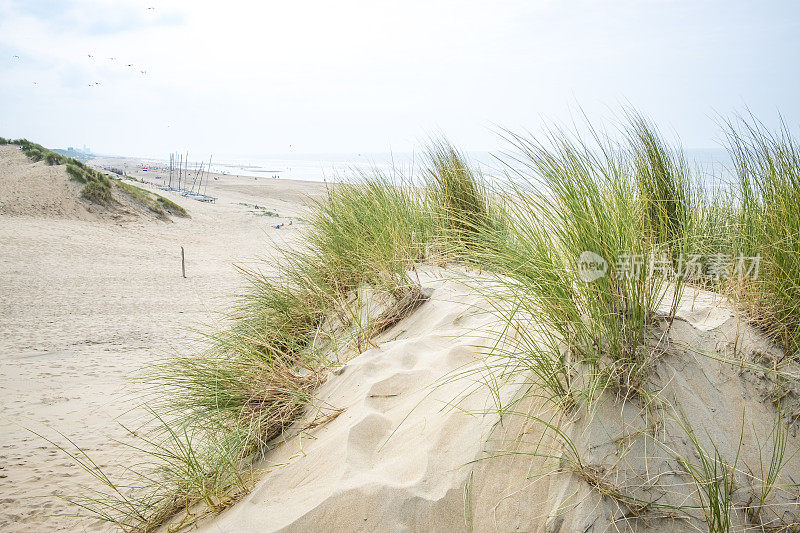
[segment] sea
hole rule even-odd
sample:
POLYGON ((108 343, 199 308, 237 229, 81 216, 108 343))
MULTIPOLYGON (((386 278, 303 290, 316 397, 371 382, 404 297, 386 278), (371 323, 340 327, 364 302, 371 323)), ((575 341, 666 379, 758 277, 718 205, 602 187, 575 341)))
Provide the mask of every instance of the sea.
MULTIPOLYGON (((392 183, 421 184, 425 182, 425 155, 420 153, 384 153, 299 154, 289 154, 270 156, 213 156, 211 170, 216 173, 251 177, 255 180, 262 179, 279 179, 337 183, 360 182, 367 176, 381 175, 392 183)), ((478 170, 488 183, 501 187, 510 181, 518 185, 535 184, 535 180, 527 178, 530 174, 521 163, 513 161, 518 155, 508 153, 476 152, 463 153, 473 168, 478 170)), ((687 160, 703 184, 712 187, 726 186, 735 179, 729 155, 722 149, 688 149, 684 151, 687 160)), ((197 169, 200 163, 190 163, 190 169, 197 169)), ((204 164, 207 168, 208 160, 204 164)))
MULTIPOLYGON (((380 173, 391 181, 419 183, 424 179, 425 156, 420 153, 387 153, 356 153, 255 156, 214 157, 211 167, 213 172, 252 177, 256 179, 281 179, 323 182, 358 182, 368 175, 380 173)), ((730 182, 734 177, 730 158, 724 149, 686 149, 685 154, 687 160, 704 183, 715 184, 730 182)), ((498 154, 474 151, 464 153, 472 166, 480 171, 489 182, 501 184, 505 180, 519 180, 516 170, 520 170, 520 165, 512 162, 513 154, 498 154)))

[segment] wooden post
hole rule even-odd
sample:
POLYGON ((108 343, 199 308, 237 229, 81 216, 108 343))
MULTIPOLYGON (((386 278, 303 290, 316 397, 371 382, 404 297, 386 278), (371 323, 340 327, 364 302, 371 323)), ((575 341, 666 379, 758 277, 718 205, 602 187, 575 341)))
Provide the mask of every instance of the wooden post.
POLYGON ((181 245, 181 250, 182 270, 182 277, 185 278, 186 278, 185 267, 185 256, 184 249, 181 245))

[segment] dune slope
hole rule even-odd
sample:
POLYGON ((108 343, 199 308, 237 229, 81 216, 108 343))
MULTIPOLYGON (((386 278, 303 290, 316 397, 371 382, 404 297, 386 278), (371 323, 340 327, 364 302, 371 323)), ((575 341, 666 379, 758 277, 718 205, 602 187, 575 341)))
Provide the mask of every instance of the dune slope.
POLYGON ((41 217, 83 220, 153 218, 168 219, 167 211, 163 209, 150 197, 150 193, 143 191, 139 194, 131 194, 122 186, 111 186, 111 201, 101 204, 92 202, 80 197, 83 184, 70 178, 66 165, 49 165, 44 161, 33 162, 15 145, 2 145, 0 149, 0 215, 41 217))
POLYGON ((457 280, 455 271, 431 268, 420 273, 421 284, 432 296, 418 310, 375 340, 374 346, 335 371, 319 390, 321 410, 312 413, 267 454, 261 465, 265 474, 250 494, 222 515, 199 524, 200 531, 451 531, 528 531, 705 530, 702 486, 690 474, 691 465, 700 464, 701 449, 714 458, 714 445, 734 479, 730 496, 733 525, 737 531, 751 527, 790 528, 798 525, 797 491, 790 486, 800 480, 800 462, 793 454, 800 446, 796 431, 797 390, 761 371, 757 362, 774 362, 781 354, 738 317, 725 302, 709 293, 688 291, 673 327, 665 329, 667 348, 655 359, 648 388, 652 398, 622 398, 614 391, 601 392, 593 405, 565 411, 543 401, 531 386, 532 378, 519 370, 507 376, 486 349, 499 340, 511 347, 515 335, 500 336, 502 325, 490 311, 493 303, 470 287, 481 278, 470 275, 468 285, 457 280), (763 504, 757 506, 776 433, 786 439, 786 451, 775 485, 763 504), (783 387, 781 432, 776 432, 776 387, 783 387), (543 421, 560 427, 563 433, 551 432, 543 421), (741 359, 740 367, 721 360, 734 357, 741 359))

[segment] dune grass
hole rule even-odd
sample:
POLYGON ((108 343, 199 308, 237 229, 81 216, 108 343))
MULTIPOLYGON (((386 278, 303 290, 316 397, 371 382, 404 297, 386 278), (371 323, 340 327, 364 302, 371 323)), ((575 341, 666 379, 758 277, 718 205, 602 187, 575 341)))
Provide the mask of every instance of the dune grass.
MULTIPOLYGON (((504 159, 517 185, 502 200, 510 234, 483 251, 483 260, 505 275, 506 291, 492 290, 490 296, 503 301, 495 309, 519 342, 513 349, 493 349, 497 374, 527 372, 532 381, 531 393, 571 413, 577 405, 589 405, 605 391, 646 406, 654 399, 647 386, 650 363, 668 348, 661 343, 673 320, 685 284, 723 290, 733 286, 754 317, 788 353, 796 353, 798 254, 800 203, 795 144, 786 128, 774 135, 748 122, 744 132, 731 126, 730 138, 740 182, 732 191, 710 191, 698 183, 679 146, 670 146, 647 119, 629 112, 622 142, 589 126, 588 141, 576 134, 553 128, 541 139, 505 132, 513 148, 504 159), (680 270, 688 259, 732 261, 739 254, 765 256, 761 279, 731 271, 730 278, 713 273, 706 263, 692 278, 680 270), (581 263, 584 252, 593 253, 586 261, 607 270, 586 280, 581 263)), ((687 420, 681 425, 700 462, 675 457, 697 488, 697 504, 710 531, 731 530, 737 457, 729 467, 713 440, 711 450, 703 448, 687 420)), ((636 515, 653 503, 634 500, 619 490, 609 491, 581 462, 577 450, 557 423, 538 421, 555 440, 564 444, 572 469, 603 495, 611 496, 636 515)), ((770 494, 784 462, 785 428, 779 416, 772 438, 771 459, 763 470, 754 523, 760 527, 757 514, 770 494)))
POLYGON ((67 163, 66 169, 71 179, 84 184, 80 193, 81 197, 94 203, 106 205, 112 202, 113 199, 111 190, 112 182, 109 178, 101 173, 90 168, 78 161, 73 160, 67 163))
POLYGON ((93 203, 100 204, 107 204, 112 201, 112 197, 110 187, 98 181, 92 181, 86 183, 82 188, 80 193, 81 197, 93 203))
POLYGON ((182 217, 189 216, 184 208, 164 197, 156 193, 151 192, 126 182, 120 179, 114 179, 113 183, 130 197, 138 202, 160 217, 166 217, 167 213, 182 217))
POLYGON ((727 128, 728 147, 739 181, 740 215, 738 219, 737 252, 749 257, 760 257, 758 277, 749 276, 739 288, 739 297, 750 309, 755 322, 789 353, 796 357, 800 356, 800 254, 800 155, 796 141, 785 124, 777 131, 770 131, 752 115, 728 121, 727 128))
MULTIPOLYGON (((762 280, 741 290, 742 301, 758 302, 753 315, 777 318, 774 339, 796 338, 796 286, 779 274, 799 273, 790 255, 797 245, 797 161, 792 140, 785 136, 766 136, 761 129, 731 130, 743 194, 741 207, 728 196, 710 194, 697 183, 680 147, 669 143, 646 118, 629 111, 619 139, 590 127, 588 136, 553 128, 540 139, 505 131, 512 150, 502 157, 510 179, 505 190, 491 190, 461 152, 444 140, 431 142, 424 171, 425 187, 416 187, 400 176, 373 172, 360 174, 358 182, 329 186, 327 198, 315 204, 302 247, 282 250, 280 257, 258 269, 244 272, 249 288, 232 312, 230 328, 206 335, 208 349, 201 354, 172 358, 153 368, 144 384, 159 392, 151 401, 154 430, 145 436, 140 450, 153 461, 133 474, 134 482, 102 480, 107 490, 80 503, 102 518, 131 531, 150 530, 185 510, 184 526, 199 516, 192 509, 220 510, 251 485, 260 453, 315 405, 314 391, 346 347, 350 355, 360 352, 379 328, 360 322, 358 290, 368 286, 389 295, 397 306, 415 296, 414 265, 425 262, 465 262, 495 272, 503 290, 490 289, 500 321, 520 340, 514 350, 495 347, 498 364, 518 375, 530 376, 532 390, 568 413, 610 391, 616 398, 649 401, 648 376, 665 332, 670 328, 685 284, 708 285, 712 280, 703 270, 695 280, 678 275, 686 256, 763 250, 766 266, 762 280), (761 298, 772 298, 765 312, 761 298)), ((709 528, 723 531, 729 524, 731 479, 718 454, 699 449, 701 464, 680 463, 697 486, 709 528)), ((648 504, 604 484, 574 452, 573 462, 591 485, 642 509, 648 504)), ((544 424, 560 438, 566 436, 554 421, 544 424)), ((76 453, 88 470, 94 467, 86 457, 76 453)))
MULTIPOLYGON (((736 489, 736 473, 743 440, 743 435, 739 437, 737 452, 731 465, 726 462, 715 442, 711 439, 711 447, 713 451, 704 447, 684 413, 680 418, 680 423, 692 446, 698 459, 698 463, 679 456, 678 463, 690 476, 696 485, 700 506, 705 517, 706 524, 710 533, 728 533, 731 529, 731 515, 733 508, 733 494, 736 489)), ((744 433, 744 419, 741 426, 744 433)))
POLYGON ((431 139, 425 150, 426 162, 424 173, 427 196, 430 208, 435 214, 440 241, 449 243, 451 254, 458 252, 460 260, 469 261, 474 251, 486 246, 497 239, 496 233, 504 231, 502 227, 502 218, 498 216, 497 209, 492 203, 485 181, 480 173, 468 160, 466 156, 445 139, 431 139))
POLYGON ((158 194, 152 193, 155 197, 156 201, 168 212, 174 215, 185 217, 188 216, 187 211, 182 207, 176 203, 158 194))
POLYGON ((65 164, 71 160, 54 152, 36 143, 31 142, 26 139, 17 139, 8 142, 12 144, 18 145, 24 154, 30 159, 35 162, 44 160, 49 165, 65 164))
POLYGON ((666 246, 672 256, 676 258, 684 251, 691 221, 693 207, 692 200, 690 169, 681 149, 668 146, 654 124, 641 115, 633 112, 629 112, 627 135, 632 154, 632 162, 639 201, 642 207, 645 227, 644 231, 649 241, 666 246))
MULTIPOLYGON (((492 309, 506 325, 503 333, 515 336, 516 344, 492 346, 494 376, 527 375, 532 382, 528 394, 571 414, 582 404, 588 407, 606 391, 618 400, 634 400, 634 405, 650 405, 654 399, 647 385, 652 362, 668 348, 662 341, 674 318, 685 284, 721 288, 722 282, 701 269, 696 277, 688 278, 680 270, 687 258, 724 254, 730 258, 739 229, 735 220, 739 214, 729 195, 710 194, 697 183, 680 147, 669 145, 650 122, 636 114, 628 114, 622 142, 589 127, 588 141, 576 134, 553 128, 541 140, 506 132, 513 149, 504 158, 515 185, 510 193, 500 194, 508 230, 489 247, 470 247, 481 263, 504 275, 498 279, 504 290, 486 289, 487 299, 499 301, 492 309), (583 277, 581 261, 591 261, 603 270, 596 276, 583 277)), ((715 443, 711 453, 702 448, 690 425, 683 420, 686 437, 696 448, 700 463, 676 458, 697 487, 697 509, 701 509, 710 531, 730 530, 735 464, 726 466, 715 443)), ((571 469, 601 494, 615 500, 634 517, 653 509, 671 512, 683 510, 643 500, 607 481, 613 474, 600 475, 582 462, 577 448, 555 420, 534 420, 563 447, 571 469)), ((782 463, 781 432, 777 432, 762 497, 767 498, 782 463)), ((542 453, 537 449, 535 456, 564 463, 559 451, 542 453)))
POLYGON ((626 395, 642 391, 649 363, 648 343, 656 330, 657 320, 672 320, 683 283, 682 279, 673 275, 673 249, 681 249, 686 238, 688 201, 679 209, 672 200, 673 192, 689 193, 680 173, 671 171, 682 163, 663 148, 663 142, 643 120, 631 124, 632 147, 621 145, 591 129, 590 142, 559 129, 551 129, 543 141, 506 132, 514 150, 506 161, 514 182, 518 184, 503 200, 509 232, 486 250, 483 259, 510 279, 509 293, 519 300, 513 308, 537 318, 526 359, 543 367, 536 372, 555 396, 562 396, 568 405, 574 402, 573 394, 593 394, 597 389, 611 387, 626 395), (582 390, 575 390, 570 379, 577 365, 590 365, 594 379, 582 390), (584 270, 589 260, 596 262, 596 278, 584 270), (664 298, 672 300, 666 311, 658 312, 664 298))
POLYGON ((788 430, 782 416, 780 408, 777 408, 776 419, 771 432, 765 443, 758 442, 760 461, 760 490, 757 495, 757 502, 749 511, 751 523, 758 525, 761 519, 762 513, 766 507, 771 494, 776 490, 779 476, 783 468, 800 450, 796 450, 787 457, 787 446, 788 430), (768 461, 764 461, 765 450, 769 450, 768 461))

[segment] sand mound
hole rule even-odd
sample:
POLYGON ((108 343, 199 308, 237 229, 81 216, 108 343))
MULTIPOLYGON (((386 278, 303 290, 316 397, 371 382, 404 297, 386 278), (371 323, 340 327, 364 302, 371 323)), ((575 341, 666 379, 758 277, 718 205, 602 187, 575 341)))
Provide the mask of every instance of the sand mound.
POLYGON ((112 187, 112 201, 105 205, 93 203, 81 197, 83 184, 71 179, 66 170, 66 165, 47 165, 44 161, 34 162, 24 155, 17 145, 0 145, 0 215, 25 216, 86 220, 107 219, 164 218, 164 216, 153 212, 148 206, 120 190, 116 187, 112 187))
MULTIPOLYGON (((325 412, 312 414, 267 454, 261 466, 265 473, 252 492, 226 512, 197 526, 202 531, 529 531, 706 530, 698 486, 683 465, 700 464, 700 457, 687 432, 692 427, 698 443, 714 458, 712 440, 725 463, 736 466, 729 494, 735 510, 733 528, 743 530, 749 522, 775 528, 798 525, 797 489, 782 490, 800 480, 800 461, 791 454, 800 447, 796 432, 797 391, 754 365, 754 358, 774 368, 781 355, 718 298, 702 292, 685 295, 678 320, 665 331, 668 338, 651 371, 650 397, 621 398, 615 391, 604 392, 588 410, 585 405, 568 412, 545 405, 525 374, 503 375, 484 350, 497 340, 501 323, 487 310, 491 302, 453 277, 455 272, 431 268, 420 275, 423 289, 432 296, 414 312, 378 338, 374 346, 335 371, 318 392, 325 412), (769 465, 776 418, 775 394, 782 394, 786 445, 786 461, 764 506, 757 512, 762 480, 769 465), (307 422, 329 414, 341 408, 339 415, 310 429, 307 422), (563 436, 548 430, 542 421, 561 425, 563 436), (733 357, 743 361, 737 367, 719 359, 733 357)), ((514 343, 513 334, 502 341, 514 343)))

